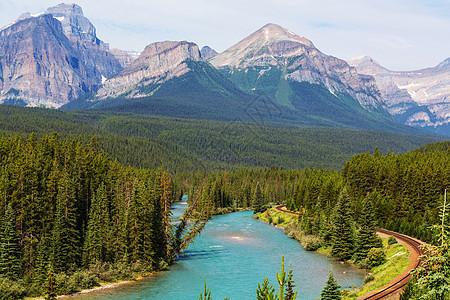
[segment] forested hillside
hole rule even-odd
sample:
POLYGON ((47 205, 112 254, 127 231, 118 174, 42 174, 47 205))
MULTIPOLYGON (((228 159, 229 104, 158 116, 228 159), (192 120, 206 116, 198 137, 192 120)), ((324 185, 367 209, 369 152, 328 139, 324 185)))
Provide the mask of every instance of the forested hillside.
POLYGON ((94 139, 88 145, 80 141, 67 142, 59 140, 57 134, 37 140, 33 134, 26 140, 19 138, 0 138, 0 202, 0 285, 5 293, 9 290, 7 280, 23 279, 16 290, 29 295, 39 295, 51 289, 44 283, 53 278, 50 274, 55 274, 58 284, 54 292, 67 293, 94 285, 101 279, 125 278, 135 272, 146 272, 165 268, 174 257, 170 248, 169 205, 177 195, 169 174, 162 170, 141 170, 120 165, 99 149, 94 139))
POLYGON ((427 241, 431 241, 431 232, 428 228, 433 224, 437 224, 439 219, 439 206, 443 204, 444 189, 450 190, 450 141, 428 145, 420 149, 403 154, 392 154, 382 155, 376 150, 373 155, 366 153, 355 156, 343 166, 342 175, 349 188, 349 192, 355 200, 361 200, 368 197, 373 201, 376 215, 379 225, 385 228, 411 235, 427 241))
POLYGON ((92 137, 96 137, 99 146, 114 159, 123 164, 146 168, 157 168, 162 165, 167 171, 178 172, 220 170, 233 170, 251 167, 266 167, 277 166, 288 169, 309 168, 331 168, 337 170, 354 155, 363 152, 372 151, 377 145, 381 152, 403 153, 439 139, 435 137, 395 134, 385 132, 330 128, 295 127, 263 122, 264 118, 248 123, 238 120, 231 122, 206 121, 126 114, 91 112, 66 112, 35 108, 24 108, 8 106, 0 106, 0 134, 7 136, 21 135, 26 136, 34 132, 39 137, 57 132, 63 140, 80 139, 88 143, 92 137))

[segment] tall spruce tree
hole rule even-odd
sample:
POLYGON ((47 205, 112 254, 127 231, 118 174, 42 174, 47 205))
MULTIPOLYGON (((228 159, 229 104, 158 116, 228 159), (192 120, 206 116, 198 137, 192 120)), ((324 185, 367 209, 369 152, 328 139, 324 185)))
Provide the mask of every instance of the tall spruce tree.
POLYGON ((55 218, 55 224, 53 230, 53 245, 52 262, 56 272, 67 271, 73 266, 77 266, 80 254, 79 235, 77 228, 77 214, 75 205, 76 197, 73 181, 66 172, 60 182, 57 199, 55 218))
POLYGON ((351 205, 349 196, 345 188, 341 192, 337 206, 333 215, 333 225, 332 242, 331 255, 336 258, 343 261, 351 259, 354 249, 354 240, 352 224, 351 211, 351 205))
POLYGON ((254 214, 265 211, 264 210, 264 203, 263 196, 260 184, 261 183, 257 182, 254 193, 253 194, 252 204, 253 206, 253 212, 254 214))
POLYGON ((293 271, 291 267, 290 268, 288 272, 288 276, 287 280, 286 289, 284 297, 285 300, 295 300, 298 292, 293 290, 293 289, 295 286, 295 282, 293 279, 293 271))
POLYGON ((381 239, 377 236, 376 229, 376 223, 373 203, 374 199, 370 194, 365 200, 363 204, 363 208, 360 215, 359 220, 360 220, 359 225, 360 227, 356 234, 355 257, 355 261, 361 261, 365 259, 367 255, 371 248, 382 248, 382 243, 381 239))
POLYGON ((338 283, 334 278, 332 271, 330 269, 330 271, 326 285, 322 291, 321 292, 321 296, 320 300, 338 300, 342 299, 341 293, 339 289, 340 287, 338 283))
POLYGON ((13 209, 11 204, 9 203, 5 211, 1 228, 0 237, 0 274, 11 279, 18 279, 20 273, 21 265, 20 261, 19 238, 16 231, 16 222, 13 209))
POLYGON ((112 240, 109 235, 110 225, 110 221, 106 189, 104 183, 102 182, 94 195, 93 195, 89 214, 88 229, 86 233, 84 254, 85 256, 85 264, 88 265, 92 263, 104 261, 108 261, 108 243, 112 240))
POLYGON ((150 236, 151 240, 151 245, 154 252, 153 261, 155 263, 155 267, 159 270, 162 265, 162 262, 166 260, 167 251, 168 245, 168 241, 167 236, 165 230, 166 225, 164 221, 164 205, 160 189, 155 189, 152 194, 151 198, 152 202, 152 210, 148 212, 152 215, 150 215, 152 235, 150 236))
MULTIPOLYGON (((40 240, 37 247, 36 253, 36 257, 34 269, 33 280, 39 284, 43 284, 44 283, 48 275, 49 252, 49 239, 45 236, 41 236, 40 240)), ((41 286, 44 287, 43 285, 41 286)))
POLYGON ((45 288, 45 300, 56 300, 57 298, 57 289, 55 277, 53 273, 53 269, 50 265, 49 269, 46 283, 45 288))

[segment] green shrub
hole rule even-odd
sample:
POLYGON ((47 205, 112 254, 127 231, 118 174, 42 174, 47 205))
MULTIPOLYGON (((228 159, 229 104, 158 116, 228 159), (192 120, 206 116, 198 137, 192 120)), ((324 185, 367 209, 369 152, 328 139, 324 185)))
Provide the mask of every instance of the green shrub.
POLYGON ((273 223, 273 219, 271 214, 268 212, 267 215, 267 219, 269 224, 272 224, 273 223))
POLYGON ((157 269, 162 270, 167 270, 169 268, 169 264, 166 261, 162 260, 159 263, 159 268, 157 269))
POLYGON ((386 262, 386 254, 384 250, 380 248, 373 248, 368 252, 366 260, 369 268, 370 268, 381 265, 382 264, 385 262, 386 262))
POLYGON ((274 222, 275 225, 278 225, 283 223, 284 222, 284 218, 280 215, 281 216, 278 216, 274 222))
POLYGON ((293 223, 289 223, 288 225, 284 227, 284 231, 286 235, 287 235, 291 238, 298 240, 300 240, 301 234, 297 227, 293 223))
POLYGON ((26 294, 26 289, 22 281, 13 281, 7 278, 0 278, 0 300, 10 300, 21 299, 25 298, 26 294))
POLYGON ((341 295, 344 297, 346 297, 350 295, 350 290, 348 289, 345 289, 341 290, 341 295))
POLYGON ((319 237, 312 235, 307 235, 302 238, 301 243, 305 250, 310 251, 314 251, 320 248, 323 244, 323 240, 319 237))
POLYGON ((373 274, 372 273, 368 273, 364 278, 364 282, 365 284, 374 280, 375 278, 373 274))
POLYGON ((392 245, 398 243, 394 236, 390 235, 392 236, 389 236, 388 241, 388 245, 392 245))
MULTIPOLYGON (((364 259, 357 261, 356 264, 358 268, 363 269, 370 269, 368 260, 367 259, 364 259)), ((353 258, 352 258, 353 260, 355 259, 353 258)))
POLYGON ((76 284, 78 286, 82 289, 89 289, 96 286, 99 286, 99 279, 92 271, 88 270, 83 270, 85 271, 79 271, 75 273, 71 276, 76 284))

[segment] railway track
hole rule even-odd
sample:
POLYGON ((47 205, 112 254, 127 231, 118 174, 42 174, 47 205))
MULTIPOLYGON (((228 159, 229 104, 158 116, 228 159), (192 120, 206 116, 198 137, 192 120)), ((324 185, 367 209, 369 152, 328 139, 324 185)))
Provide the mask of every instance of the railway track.
MULTIPOLYGON (((394 236, 398 240, 406 244, 409 249, 415 252, 409 257, 413 257, 409 266, 407 270, 394 279, 393 281, 379 289, 371 292, 368 294, 358 298, 360 300, 369 300, 386 299, 394 295, 399 293, 404 286, 408 283, 411 278, 410 271, 418 267, 420 263, 419 257, 424 253, 420 246, 424 243, 405 235, 390 231, 382 229, 377 229, 377 232, 394 236)), ((274 208, 281 212, 298 215, 298 213, 286 210, 284 206, 278 206, 274 208)))

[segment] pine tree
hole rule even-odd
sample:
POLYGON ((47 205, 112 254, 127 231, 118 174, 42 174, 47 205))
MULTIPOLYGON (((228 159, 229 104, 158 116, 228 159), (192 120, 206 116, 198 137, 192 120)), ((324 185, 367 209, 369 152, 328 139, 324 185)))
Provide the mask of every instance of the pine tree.
POLYGON ((13 210, 11 204, 8 204, 3 219, 2 225, 0 233, 0 274, 11 279, 18 279, 20 274, 21 265, 20 260, 20 256, 19 245, 18 243, 19 239, 16 232, 16 223, 13 210))
POLYGON ((279 285, 278 293, 274 295, 275 291, 272 285, 270 285, 268 278, 265 278, 262 283, 262 285, 258 284, 256 292, 257 294, 256 298, 259 300, 295 300, 297 296, 297 292, 293 292, 294 283, 292 269, 289 270, 289 274, 288 276, 284 270, 284 256, 282 256, 282 260, 281 271, 280 273, 276 273, 277 280, 279 285))
POLYGON ((265 278, 262 283, 262 285, 258 284, 256 292, 257 295, 255 299, 260 300, 275 299, 275 290, 272 285, 270 285, 268 278, 265 278))
POLYGON ((110 242, 111 238, 109 234, 110 227, 110 221, 106 190, 104 183, 102 182, 93 197, 91 203, 89 215, 88 228, 85 241, 85 264, 87 265, 97 262, 108 261, 108 243, 110 242))
POLYGON ((156 264, 155 266, 158 270, 162 262, 166 260, 167 250, 168 246, 168 242, 165 230, 166 225, 164 221, 164 204, 161 195, 160 191, 156 190, 151 197, 152 203, 152 209, 150 218, 152 234, 150 238, 151 238, 151 245, 154 252, 153 260, 156 264))
POLYGON ((80 252, 79 235, 77 228, 77 218, 75 204, 75 192, 72 180, 66 172, 61 180, 58 192, 55 219, 55 224, 53 230, 53 245, 52 262, 57 271, 68 271, 73 265, 77 265, 80 252))
POLYGON ((336 209, 333 216, 333 225, 332 242, 331 255, 336 258, 343 261, 350 259, 353 253, 354 247, 354 241, 352 224, 351 219, 350 202, 350 198, 345 188, 341 193, 336 209))
POLYGON ((206 286, 206 282, 204 282, 204 293, 201 293, 199 297, 199 300, 212 300, 211 291, 211 289, 206 286))
POLYGON ((56 281, 53 273, 53 269, 50 265, 49 269, 45 289, 45 300, 56 300, 57 298, 57 294, 56 281))
POLYGON ((165 234, 166 241, 165 242, 166 248, 166 252, 165 256, 169 258, 170 252, 168 240, 168 237, 173 234, 173 228, 171 224, 170 225, 172 212, 170 208, 172 200, 172 191, 171 187, 172 183, 168 173, 160 169, 160 179, 161 199, 163 207, 163 219, 165 234))
POLYGON ((253 205, 253 213, 255 214, 264 211, 263 196, 260 184, 258 181, 253 195, 252 203, 253 205))
POLYGON ((381 239, 377 236, 376 229, 376 224, 374 211, 373 204, 373 197, 369 196, 363 204, 363 208, 361 212, 360 219, 360 228, 357 232, 356 236, 355 255, 355 260, 360 261, 364 260, 371 248, 382 248, 382 243, 381 239))
POLYGON ((48 240, 45 236, 42 236, 38 244, 37 249, 37 253, 35 262, 34 275, 34 280, 35 282, 43 284, 48 276, 49 251, 48 240))
POLYGON ((137 211, 136 204, 135 193, 134 189, 133 189, 125 203, 124 219, 123 220, 124 224, 124 228, 122 233, 123 237, 123 245, 124 247, 122 260, 127 263, 133 260, 133 255, 137 242, 134 236, 133 232, 134 232, 133 228, 136 227, 133 216, 135 215, 137 211))
POLYGON ((293 288, 295 287, 295 282, 293 279, 293 271, 291 267, 288 272, 288 276, 287 280, 285 296, 285 300, 295 300, 297 296, 297 291, 294 292, 293 288))
POLYGON ((424 253, 421 257, 422 260, 420 266, 412 271, 412 274, 417 278, 417 287, 421 290, 417 293, 421 296, 420 299, 433 299, 441 300, 448 299, 448 295, 450 295, 450 269, 449 265, 450 253, 450 228, 447 224, 448 211, 450 210, 450 203, 446 204, 446 192, 445 190, 444 202, 441 208, 440 217, 441 215, 441 224, 432 226, 438 241, 438 245, 424 245, 424 253))
POLYGON ((340 287, 337 282, 334 278, 332 271, 330 271, 326 285, 321 292, 321 300, 338 300, 342 299, 341 293, 339 289, 340 287))

